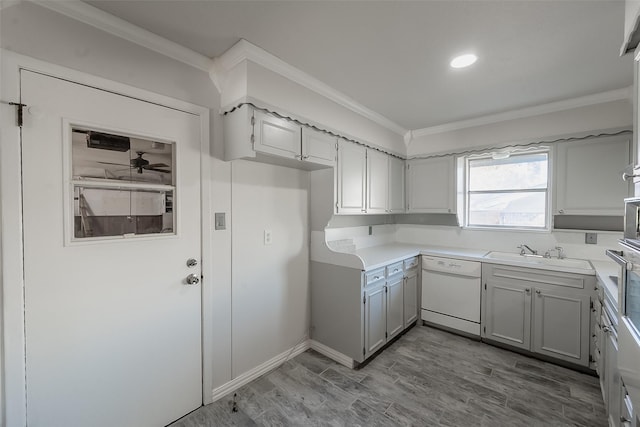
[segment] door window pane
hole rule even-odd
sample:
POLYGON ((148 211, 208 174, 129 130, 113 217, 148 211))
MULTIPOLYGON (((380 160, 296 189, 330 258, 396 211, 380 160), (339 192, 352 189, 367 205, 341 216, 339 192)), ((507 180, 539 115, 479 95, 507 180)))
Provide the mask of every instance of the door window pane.
POLYGON ((81 129, 74 129, 72 133, 72 171, 73 179, 100 180, 106 181, 111 180, 173 185, 174 144, 81 129))
POLYGON ((173 233, 173 214, 172 209, 173 191, 160 191, 129 189, 94 188, 81 186, 74 186, 74 237, 78 238, 150 234, 161 233, 173 233))
POLYGON ((175 227, 174 209, 175 183, 174 169, 175 161, 175 144, 79 128, 74 128, 72 132, 71 151, 71 183, 73 199, 73 239, 115 237, 174 233, 175 227))

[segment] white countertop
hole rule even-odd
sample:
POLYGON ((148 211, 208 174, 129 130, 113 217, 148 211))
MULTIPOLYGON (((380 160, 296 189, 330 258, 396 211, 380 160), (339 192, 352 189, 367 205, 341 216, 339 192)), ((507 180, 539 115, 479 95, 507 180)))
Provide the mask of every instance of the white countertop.
POLYGON ((589 275, 598 275, 607 288, 613 300, 617 302, 617 287, 608 276, 617 275, 616 263, 607 261, 590 261, 594 269, 585 270, 580 268, 560 267, 551 265, 522 263, 515 259, 484 258, 490 251, 482 249, 475 249, 411 244, 392 242, 345 252, 338 252, 329 248, 324 240, 324 233, 312 234, 312 261, 327 263, 366 271, 378 268, 419 255, 426 255, 446 257, 479 262, 514 266, 589 275))
POLYGON ((618 277, 619 269, 619 265, 612 261, 590 261, 596 270, 597 277, 602 284, 605 292, 607 293, 609 297, 614 303, 616 309, 618 305, 618 285, 610 277, 613 276, 618 277))

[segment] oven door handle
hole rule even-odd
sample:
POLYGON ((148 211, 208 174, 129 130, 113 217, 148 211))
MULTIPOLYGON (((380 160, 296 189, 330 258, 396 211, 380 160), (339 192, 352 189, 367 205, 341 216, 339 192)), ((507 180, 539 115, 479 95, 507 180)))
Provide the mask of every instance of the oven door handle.
MULTIPOLYGON (((618 252, 610 249, 605 251, 606 255, 610 258, 612 259, 626 270, 631 268, 632 265, 622 256, 617 253, 618 252)), ((621 245, 627 247, 622 243, 620 243, 621 245)), ((630 249, 632 248, 626 247, 630 249)))

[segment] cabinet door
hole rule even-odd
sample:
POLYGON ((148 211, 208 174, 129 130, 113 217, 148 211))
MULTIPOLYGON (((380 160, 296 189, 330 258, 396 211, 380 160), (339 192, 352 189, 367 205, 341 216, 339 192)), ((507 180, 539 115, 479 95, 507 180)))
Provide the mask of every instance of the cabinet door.
POLYGON ((302 160, 318 164, 322 164, 328 166, 335 166, 337 153, 337 138, 328 134, 316 131, 305 127, 302 130, 302 160))
POLYGON ((404 280, 404 327, 407 328, 412 323, 417 320, 418 312, 418 297, 417 293, 418 289, 418 279, 417 270, 408 273, 404 280))
POLYGON ((389 156, 389 184, 388 207, 389 213, 400 213, 405 212, 405 160, 389 156))
POLYGON ((385 338, 390 339, 402 331, 404 327, 404 316, 403 285, 404 279, 402 274, 399 274, 387 280, 386 291, 387 301, 386 330, 387 334, 385 338))
POLYGON ((361 214, 366 212, 365 207, 366 161, 366 148, 360 145, 349 142, 345 140, 339 140, 338 145, 337 189, 337 213, 361 214))
POLYGON ((531 313, 531 288, 499 282, 487 281, 485 295, 485 306, 483 336, 492 340, 500 342, 516 347, 528 350, 530 349, 531 313))
POLYGON ((372 354, 384 345, 385 341, 386 323, 386 305, 385 282, 381 281, 378 285, 373 285, 369 288, 365 289, 365 323, 364 327, 365 335, 365 358, 372 354))
POLYGON ((367 149, 367 205, 366 207, 367 213, 387 213, 388 199, 389 169, 388 163, 389 155, 372 149, 367 149))
POLYGON ((617 338, 611 330, 605 334, 606 359, 605 363, 606 379, 606 395, 605 404, 609 419, 609 425, 616 425, 620 419, 621 397, 620 391, 621 389, 620 376, 617 364, 617 355, 618 353, 617 338))
POLYGON ((276 155, 289 158, 299 158, 301 150, 301 126, 289 121, 272 116, 261 111, 255 111, 254 120, 255 120, 254 129, 254 149, 259 152, 276 155))
POLYGON ((589 296, 572 293, 558 289, 550 290, 536 288, 533 306, 533 351, 539 353, 585 366, 589 364, 588 356, 590 331, 589 332, 590 300, 589 296))
POLYGON ((454 156, 447 156, 428 159, 410 160, 407 163, 407 186, 408 212, 439 213, 455 213, 455 197, 456 193, 455 184, 454 156))
POLYGON ((556 176, 555 182, 556 188, 556 214, 591 215, 624 215, 622 202, 625 197, 629 197, 630 189, 630 184, 621 179, 621 175, 630 162, 631 138, 630 134, 621 136, 601 138, 583 141, 562 143, 557 146, 556 166, 555 170, 556 176))

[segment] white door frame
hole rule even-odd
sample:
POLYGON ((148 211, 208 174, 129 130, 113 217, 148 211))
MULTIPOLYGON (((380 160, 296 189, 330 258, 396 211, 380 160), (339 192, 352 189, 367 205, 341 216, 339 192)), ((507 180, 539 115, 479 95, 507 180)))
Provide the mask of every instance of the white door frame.
POLYGON ((21 134, 16 122, 16 109, 5 102, 18 102, 20 98, 20 70, 25 69, 190 113, 200 117, 201 185, 202 274, 204 278, 201 283, 202 303, 202 371, 203 403, 210 403, 213 398, 213 378, 212 365, 213 343, 212 306, 209 302, 212 296, 212 286, 211 209, 210 179, 211 171, 209 133, 209 109, 148 91, 45 62, 0 48, 1 68, 0 113, 0 302, 2 309, 2 327, 0 339, 0 425, 26 426, 25 360, 23 254, 22 225, 21 134))

